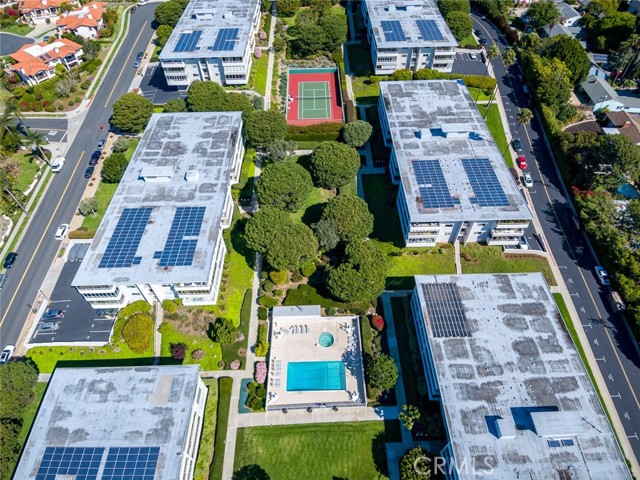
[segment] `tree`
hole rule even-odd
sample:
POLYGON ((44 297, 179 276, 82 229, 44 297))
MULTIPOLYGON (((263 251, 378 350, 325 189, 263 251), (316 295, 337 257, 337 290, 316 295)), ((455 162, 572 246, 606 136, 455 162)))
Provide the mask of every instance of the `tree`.
POLYGON ((4 418, 0 418, 0 478, 5 479, 12 478, 13 470, 17 462, 20 450, 20 446, 17 441, 22 425, 22 420, 12 420, 4 418))
POLYGON ((282 17, 288 17, 292 16, 300 9, 301 5, 301 0, 279 0, 277 3, 278 15, 282 17))
MULTIPOLYGON (((296 38, 289 42, 293 56, 297 58, 302 58, 318 54, 324 49, 325 41, 325 33, 319 25, 315 24, 310 24, 303 28, 299 28, 295 30, 297 34, 296 38)), ((274 50, 275 48, 275 41, 274 43, 274 50)))
POLYGON ((325 16, 330 14, 330 10, 333 4, 333 0, 310 0, 307 2, 302 2, 307 4, 309 6, 311 11, 316 13, 319 16, 325 16))
POLYGON ((560 12, 556 4, 550 0, 544 0, 538 2, 532 3, 527 10, 527 16, 534 27, 539 28, 550 24, 554 25, 560 22, 561 18, 560 12))
POLYGON ((225 318, 219 317, 210 327, 209 336, 213 341, 222 345, 230 344, 235 341, 237 330, 232 321, 225 318))
POLYGON ((132 133, 138 133, 144 131, 153 112, 154 105, 151 101, 144 97, 135 93, 129 92, 114 102, 113 107, 113 113, 111 117, 111 124, 123 132, 132 133))
POLYGON ((531 110, 527 108, 522 108, 518 113, 516 118, 519 125, 520 126, 527 125, 533 118, 533 114, 531 110))
POLYGON ((505 66, 507 69, 513 65, 515 64, 516 58, 516 54, 513 48, 509 47, 503 52, 502 56, 503 62, 505 66))
POLYGON ((137 353, 142 353, 151 347, 153 342, 153 337, 154 321, 148 314, 142 313, 137 313, 130 316, 126 322, 122 331, 122 337, 131 350, 137 353))
POLYGON ((371 125, 368 122, 360 120, 356 120, 348 123, 343 127, 342 136, 345 142, 350 145, 358 148, 363 146, 370 138, 373 130, 371 125))
MULTIPOLYGON (((486 64, 484 77, 486 77, 488 73, 489 64, 490 64, 492 60, 500 56, 500 51, 496 44, 492 44, 489 48, 486 53, 487 60, 486 64)), ((474 99, 474 103, 478 104, 477 103, 478 98, 480 93, 480 89, 479 88, 474 99)), ((497 84, 494 88, 494 92, 497 88, 497 84)), ((489 107, 487 107, 487 115, 489 111, 489 107)), ((485 117, 486 119, 486 114, 485 117)))
POLYGON ((43 150, 42 147, 45 143, 43 136, 40 132, 26 128, 24 136, 31 148, 32 152, 49 164, 47 156, 43 150))
POLYGON ((276 140, 284 139, 287 132, 287 125, 285 116, 281 112, 272 110, 254 110, 249 116, 245 124, 245 131, 249 144, 253 146, 264 146, 268 145, 276 140))
POLYGON ((187 351, 187 345, 184 343, 180 342, 180 343, 171 344, 170 346, 172 359, 176 360, 181 361, 185 359, 187 351))
POLYGON ((566 35, 559 35, 549 40, 544 47, 541 52, 543 56, 550 59, 557 58, 563 62, 571 74, 571 81, 575 87, 586 79, 590 66, 590 61, 585 50, 576 38, 566 35))
POLYGON ((123 153, 114 153, 105 159, 101 173, 102 179, 105 183, 119 183, 127 167, 129 162, 123 153))
POLYGON ((161 25, 156 29, 156 33, 157 37, 156 40, 156 44, 161 48, 163 48, 168 40, 173 31, 173 27, 168 25, 161 25))
POLYGON ((223 87, 216 83, 211 81, 194 81, 190 86, 187 93, 186 103, 188 111, 193 112, 226 111, 225 107, 227 92, 224 91, 223 87))
POLYGON ((336 227, 339 236, 342 241, 351 241, 366 238, 373 230, 373 216, 369 211, 367 203, 358 197, 351 195, 338 195, 329 201, 324 208, 321 219, 333 222, 336 227))
POLYGON ((82 200, 79 205, 79 210, 80 214, 84 216, 93 215, 97 212, 98 208, 98 200, 94 197, 89 197, 82 200))
POLYGON ((326 220, 321 220, 312 226, 314 232, 319 244, 319 247, 324 251, 328 251, 332 250, 336 247, 340 240, 336 226, 332 221, 324 219, 326 220))
POLYGON ((470 7, 470 0, 438 0, 438 7, 444 18, 451 12, 457 11, 458 12, 462 12, 469 15, 471 10, 470 7))
POLYGON ((297 142, 279 139, 270 143, 267 148, 269 160, 273 162, 278 162, 288 160, 297 148, 297 142))
POLYGON ((420 446, 418 446, 408 451, 401 457, 399 465, 400 475, 400 480, 430 480, 432 471, 432 462, 427 451, 420 446))
POLYGON ((550 106, 556 114, 567 104, 570 98, 573 87, 570 79, 571 73, 560 59, 556 58, 548 59, 534 54, 524 55, 525 72, 534 83, 534 90, 539 102, 550 106))
POLYGON ((345 261, 336 267, 329 269, 326 285, 330 293, 337 298, 346 302, 371 301, 375 300, 384 290, 386 273, 386 258, 374 243, 360 240, 348 244, 345 250, 345 261))
POLYGON ((118 137, 112 145, 112 152, 119 153, 123 153, 127 151, 129 147, 130 143, 130 141, 125 137, 118 137))
POLYGON ((447 24, 450 28, 454 36, 458 42, 471 34, 473 29, 473 23, 468 13, 457 11, 452 11, 446 15, 445 19, 447 24))
POLYGON ((235 111, 241 111, 243 114, 243 121, 247 121, 246 120, 251 112, 255 110, 250 96, 246 95, 240 92, 231 91, 227 93, 223 108, 225 112, 226 111, 234 112, 235 111))
POLYGON ((360 157, 357 151, 353 147, 334 141, 321 143, 313 152, 310 159, 310 169, 313 175, 315 184, 320 187, 327 189, 331 189, 338 188, 347 184, 355 177, 360 166, 360 157))
POLYGON ((411 431, 416 421, 420 420, 421 415, 419 410, 416 406, 410 405, 403 405, 401 413, 399 411, 398 417, 402 424, 407 430, 411 431))
POLYGON ((88 61, 97 58, 101 48, 100 43, 94 40, 87 39, 83 39, 81 43, 84 54, 84 58, 88 61))
POLYGON ((398 372, 397 367, 393 358, 386 354, 383 353, 369 359, 366 371, 371 388, 381 391, 388 391, 394 387, 398 378, 398 372))
POLYGON ((285 212, 276 208, 270 207, 265 207, 256 212, 247 222, 245 228, 245 239, 249 248, 259 253, 265 253, 278 231, 291 222, 289 215, 285 212))
POLYGON ((180 3, 176 1, 170 1, 159 4, 155 11, 154 17, 159 26, 165 25, 172 28, 176 26, 184 10, 180 3))
POLYGON ((21 419, 22 412, 31 401, 33 397, 35 385, 38 379, 38 372, 33 363, 24 361, 13 361, 0 365, 0 410, 2 418, 9 419, 21 419))
POLYGON ((327 15, 325 16, 321 16, 318 21, 318 25, 324 33, 323 49, 327 51, 332 52, 339 48, 347 39, 347 32, 348 28, 347 23, 343 18, 337 15, 327 15))
POLYGON ((260 204, 264 206, 272 206, 290 212, 294 212, 302 207, 313 187, 311 176, 307 170, 299 164, 291 162, 279 162, 268 165, 263 169, 256 186, 256 190, 260 204))
POLYGON ((618 79, 621 80, 637 78, 640 74, 640 35, 634 34, 629 37, 629 39, 622 42, 615 53, 610 58, 611 66, 613 70, 622 72, 618 79))
POLYGON ((304 264, 315 259, 319 249, 318 242, 310 228, 301 223, 289 223, 278 230, 271 243, 268 247, 265 256, 267 262, 274 268, 280 270, 297 270, 304 264))
POLYGON ((397 70, 391 74, 390 79, 393 81, 409 81, 413 79, 413 73, 408 69, 399 69, 401 70, 397 70))
POLYGON ((594 183, 603 187, 609 190, 618 189, 623 183, 636 183, 640 178, 640 148, 636 145, 624 135, 605 135, 597 147, 592 150, 591 162, 592 170, 597 172, 601 172, 594 183))
POLYGON ((164 108, 164 112, 171 113, 179 113, 187 111, 186 102, 181 98, 177 98, 170 100, 165 104, 164 108))

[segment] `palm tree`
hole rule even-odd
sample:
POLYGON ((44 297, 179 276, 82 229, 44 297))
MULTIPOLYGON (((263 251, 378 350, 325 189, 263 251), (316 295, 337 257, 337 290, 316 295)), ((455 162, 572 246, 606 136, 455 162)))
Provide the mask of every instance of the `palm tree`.
POLYGON ((526 108, 522 108, 518 113, 516 118, 518 122, 519 126, 526 125, 532 120, 534 116, 532 111, 530 109, 526 108))
MULTIPOLYGON (((504 65, 501 75, 495 78, 500 78, 508 68, 514 64, 516 60, 516 55, 514 50, 510 47, 504 50, 504 53, 500 56, 502 56, 503 65, 504 65)), ((493 91, 488 104, 484 117, 486 119, 492 104, 498 91, 497 84, 493 91)))
MULTIPOLYGON (((488 50, 486 53, 486 57, 487 59, 485 72, 484 77, 488 76, 488 70, 490 62, 494 59, 500 56, 500 52, 495 42, 488 50)), ((480 89, 478 89, 474 102, 476 105, 480 93, 480 89)))
MULTIPOLYGON (((625 48, 633 52, 628 61, 622 73, 618 78, 622 81, 626 76, 630 67, 636 65, 636 60, 640 51, 640 35, 635 34, 630 36, 628 40, 624 42, 625 48)), ((633 70, 637 70, 634 67, 633 70)))
POLYGON ((7 196, 11 198, 11 199, 24 213, 28 215, 28 213, 23 205, 16 197, 12 191, 13 185, 13 180, 7 172, 5 168, 0 168, 0 189, 2 196, 5 201, 7 196))
POLYGON ((41 133, 30 129, 26 128, 25 138, 30 142, 32 150, 39 152, 39 155, 49 166, 50 164, 46 155, 41 146, 46 143, 45 142, 41 133))

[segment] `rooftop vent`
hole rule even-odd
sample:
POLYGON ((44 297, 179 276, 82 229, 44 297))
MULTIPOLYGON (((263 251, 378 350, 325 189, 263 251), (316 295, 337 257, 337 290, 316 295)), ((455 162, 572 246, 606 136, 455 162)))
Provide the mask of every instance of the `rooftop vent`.
POLYGON ((420 130, 416 130, 415 133, 415 137, 419 139, 423 138, 422 137, 422 131, 420 130))
POLYGON ((146 167, 141 170, 138 178, 146 182, 169 182, 173 174, 173 167, 146 167))
POLYGON ((466 136, 473 131, 473 125, 468 123, 447 123, 442 125, 441 124, 441 129, 444 134, 446 138, 455 137, 461 137, 466 136))
POLYGON ((194 182, 198 181, 199 177, 199 171, 197 170, 188 170, 185 174, 184 179, 188 182, 194 182))
POLYGON ((225 19, 229 19, 233 18, 233 13, 230 11, 226 11, 225 13, 224 11, 223 18, 225 19))

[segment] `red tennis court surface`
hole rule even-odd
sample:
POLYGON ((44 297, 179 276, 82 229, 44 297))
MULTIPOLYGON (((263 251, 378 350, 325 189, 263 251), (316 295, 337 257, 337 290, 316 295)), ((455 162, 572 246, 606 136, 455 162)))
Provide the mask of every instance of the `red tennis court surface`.
POLYGON ((300 126, 330 122, 343 122, 342 102, 339 87, 338 69, 329 69, 311 68, 309 69, 289 69, 288 76, 287 124, 300 126), (328 84, 328 99, 324 98, 324 90, 317 87, 322 84, 328 84), (304 86, 307 82, 309 89, 304 86), (326 109, 324 103, 329 104, 326 109))

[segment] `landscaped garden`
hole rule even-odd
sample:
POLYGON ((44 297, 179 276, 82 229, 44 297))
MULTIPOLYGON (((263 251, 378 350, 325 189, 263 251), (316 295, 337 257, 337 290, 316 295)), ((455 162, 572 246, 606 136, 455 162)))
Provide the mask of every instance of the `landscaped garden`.
POLYGON ((389 475, 386 463, 385 443, 399 441, 400 437, 398 422, 356 422, 348 423, 279 426, 238 429, 234 467, 234 480, 255 480, 261 478, 269 478, 273 480, 288 480, 293 479, 322 480, 331 479, 368 480, 385 478, 389 475))
POLYGON ((213 459, 213 455, 217 421, 218 397, 218 379, 203 379, 204 384, 208 387, 206 403, 204 410, 203 423, 195 469, 193 478, 202 479, 208 478, 210 465, 213 459))
POLYGON ((479 104, 478 108, 483 117, 486 116, 485 120, 488 128, 494 139, 497 147, 501 153, 508 167, 514 167, 513 160, 510 152, 508 149, 508 144, 497 104, 494 103, 488 110, 488 115, 487 112, 487 105, 479 104))
POLYGON ((231 401, 231 393, 233 381, 230 377, 223 377, 218 380, 218 399, 216 421, 214 449, 213 450, 213 458, 209 470, 209 480, 218 480, 222 478, 222 473, 225 454, 225 447, 231 401))
POLYGON ((249 87, 264 96, 266 93, 268 63, 269 55, 264 53, 258 58, 253 58, 249 81, 249 87))

